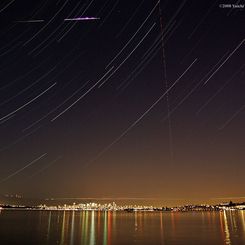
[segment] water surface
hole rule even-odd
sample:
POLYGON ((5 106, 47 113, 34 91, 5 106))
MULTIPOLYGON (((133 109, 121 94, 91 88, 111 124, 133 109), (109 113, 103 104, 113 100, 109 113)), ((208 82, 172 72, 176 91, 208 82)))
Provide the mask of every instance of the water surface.
POLYGON ((245 244, 245 211, 205 212, 188 212, 184 213, 162 212, 135 212, 131 213, 123 212, 107 212, 85 211, 22 211, 4 210, 0 212, 0 244, 89 244, 116 245, 123 244, 127 245, 134 244, 172 244, 176 245, 181 244, 195 245, 230 244, 239 245, 245 244))

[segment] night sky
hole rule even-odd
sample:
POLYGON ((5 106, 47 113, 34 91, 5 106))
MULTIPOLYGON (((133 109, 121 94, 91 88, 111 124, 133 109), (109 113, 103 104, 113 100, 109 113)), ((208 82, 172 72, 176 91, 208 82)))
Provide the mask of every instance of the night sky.
POLYGON ((245 68, 244 59, 245 33, 244 29, 245 13, 244 1, 199 1, 103 0, 74 1, 68 0, 41 0, 31 1, 3 0, 0 5, 0 194, 17 193, 26 197, 43 198, 47 197, 116 198, 137 198, 163 200, 208 200, 217 198, 244 197, 245 149, 245 68))

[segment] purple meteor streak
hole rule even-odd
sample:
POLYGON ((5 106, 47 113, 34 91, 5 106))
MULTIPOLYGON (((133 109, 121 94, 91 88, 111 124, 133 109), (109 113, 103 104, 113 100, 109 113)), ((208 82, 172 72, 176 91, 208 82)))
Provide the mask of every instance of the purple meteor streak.
POLYGON ((67 18, 63 20, 66 21, 81 21, 94 20, 98 20, 101 18, 95 17, 78 17, 76 18, 67 18))

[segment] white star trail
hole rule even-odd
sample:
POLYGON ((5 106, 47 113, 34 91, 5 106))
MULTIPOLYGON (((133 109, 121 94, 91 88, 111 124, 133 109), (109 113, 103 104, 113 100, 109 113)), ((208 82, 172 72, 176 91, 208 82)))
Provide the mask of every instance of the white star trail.
MULTIPOLYGON (((52 42, 56 41, 56 39, 57 39, 55 35, 57 34, 58 36, 57 32, 63 27, 64 23, 62 23, 56 27, 49 35, 40 42, 39 43, 36 47, 29 52, 27 53, 30 55, 34 53, 34 52, 40 48, 41 48, 37 54, 36 55, 40 54, 43 50, 49 46, 52 42), (54 36, 55 37, 51 40, 49 39, 54 36), (45 44, 46 42, 46 46, 45 44)), ((79 3, 71 10, 70 15, 72 15, 75 10, 76 10, 79 5, 79 3)), ((68 26, 66 25, 65 25, 64 29, 68 26)), ((59 31, 61 32, 64 30, 59 31)))
POLYGON ((244 42, 245 40, 244 38, 239 44, 228 56, 219 66, 209 77, 204 83, 204 84, 208 84, 207 83, 220 69, 230 58, 240 47, 244 42))
POLYGON ((110 76, 101 83, 99 87, 103 86, 120 68, 130 57, 141 44, 151 31, 154 27, 156 24, 155 22, 143 37, 140 41, 134 48, 127 56, 117 67, 110 75, 110 76))
POLYGON ((191 33, 188 37, 188 39, 192 38, 192 37, 196 31, 197 31, 200 26, 204 21, 213 9, 213 8, 217 6, 217 4, 218 0, 216 0, 207 11, 204 16, 203 16, 199 22, 195 27, 191 33))
POLYGON ((28 40, 22 45, 25 46, 29 43, 35 38, 47 27, 48 27, 48 26, 56 17, 64 8, 66 4, 67 4, 69 0, 66 0, 65 2, 61 7, 56 13, 47 23, 48 24, 46 24, 37 32, 28 40))
POLYGON ((62 159, 62 156, 59 156, 56 158, 48 164, 46 165, 42 168, 30 176, 29 178, 32 178, 43 172, 49 168, 61 159, 62 159))
POLYGON ((4 11, 6 9, 14 2, 16 1, 14 0, 11 1, 7 4, 1 9, 0 8, 0 13, 4 11))
POLYGON ((2 183, 8 180, 24 170, 25 169, 32 165, 47 155, 47 153, 45 153, 43 154, 34 160, 23 167, 14 172, 3 179, 2 179, 0 183, 2 183))
POLYGON ((23 141, 23 140, 37 132, 42 126, 40 126, 38 127, 26 134, 25 134, 11 142, 5 146, 4 145, 1 149, 0 147, 0 152, 8 150, 12 147, 18 144, 18 143, 23 141))
POLYGON ((144 2, 146 0, 142 0, 141 2, 137 7, 134 12, 126 23, 118 33, 116 36, 117 39, 124 31, 128 26, 138 12, 140 8, 144 2))
POLYGON ((240 114, 245 108, 245 104, 243 104, 230 118, 219 127, 219 130, 222 130, 226 127, 240 114))
POLYGON ((150 17, 157 7, 160 1, 158 1, 156 5, 153 8, 149 14, 140 26, 136 31, 134 34, 129 40, 117 54, 107 65, 106 68, 108 68, 118 56, 122 53, 135 37, 139 32, 150 17))
POLYGON ((44 94, 54 87, 57 83, 55 83, 41 93, 32 99, 28 102, 24 104, 15 110, 0 118, 0 122, 1 121, 10 116, 21 110, 36 100, 44 94))
POLYGON ((83 98, 98 85, 101 81, 114 67, 110 67, 112 68, 106 72, 102 77, 103 78, 101 78, 81 96, 74 102, 68 107, 64 110, 51 120, 52 122, 54 121, 62 115, 67 111, 70 109, 83 98))
POLYGON ((85 87, 89 81, 87 81, 82 87, 77 90, 70 96, 66 99, 60 104, 50 111, 45 115, 27 127, 22 130, 23 132, 31 128, 38 123, 49 116, 51 114, 61 107, 63 105, 73 97, 85 87))
MULTIPOLYGON (((152 60, 159 52, 162 48, 161 43, 161 36, 159 33, 159 36, 158 36, 150 47, 144 54, 141 61, 137 65, 134 69, 127 77, 117 88, 118 89, 125 90, 134 79, 145 69, 152 60)), ((178 27, 180 23, 179 23, 173 27, 172 25, 168 27, 174 29, 169 29, 165 31, 163 38, 165 39, 165 45, 169 39, 173 34, 174 32, 178 27)))
POLYGON ((1 126, 3 124, 14 117, 16 115, 14 114, 10 116, 1 121, 0 124, 1 126))
POLYGON ((17 93, 13 96, 0 103, 0 107, 1 106, 7 103, 17 97, 25 92, 41 81, 46 77, 53 71, 57 68, 55 67, 53 67, 53 68, 44 74, 34 82, 29 85, 30 86, 27 86, 22 90, 17 93))
POLYGON ((179 81, 190 69, 194 64, 197 60, 196 58, 186 69, 172 84, 148 109, 136 120, 122 133, 111 143, 107 146, 94 158, 88 163, 84 166, 87 166, 94 162, 95 161, 111 148, 114 145, 118 142, 132 129, 151 111, 166 95, 166 94, 170 92, 170 91, 179 81))
POLYGON ((104 17, 102 22, 100 23, 99 28, 104 25, 104 24, 114 11, 117 6, 119 2, 119 0, 117 0, 113 5, 111 8, 111 9, 107 15, 107 16, 104 17))
POLYGON ((235 72, 230 79, 227 80, 214 94, 208 99, 207 100, 200 108, 196 113, 197 114, 199 114, 213 99, 226 87, 229 82, 233 80, 236 76, 245 66, 245 64, 244 64, 238 69, 239 70, 235 72))
POLYGON ((51 118, 51 122, 55 121, 55 120, 65 113, 67 111, 70 109, 82 99, 97 86, 98 83, 99 85, 100 80, 98 81, 91 87, 82 95, 69 106, 64 110, 52 119, 51 118))

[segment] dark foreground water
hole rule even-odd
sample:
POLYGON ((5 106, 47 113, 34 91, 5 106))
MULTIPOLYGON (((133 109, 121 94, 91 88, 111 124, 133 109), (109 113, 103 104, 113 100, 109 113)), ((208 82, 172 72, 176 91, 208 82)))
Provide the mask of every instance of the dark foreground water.
POLYGON ((163 213, 159 212, 133 212, 135 213, 119 212, 69 211, 9 211, 5 210, 0 212, 0 244, 65 244, 101 244, 105 245, 120 244, 150 244, 154 245, 161 244, 172 244, 176 245, 181 244, 193 245, 232 244, 236 245, 245 244, 245 211, 207 212, 172 213, 168 212, 163 213))

